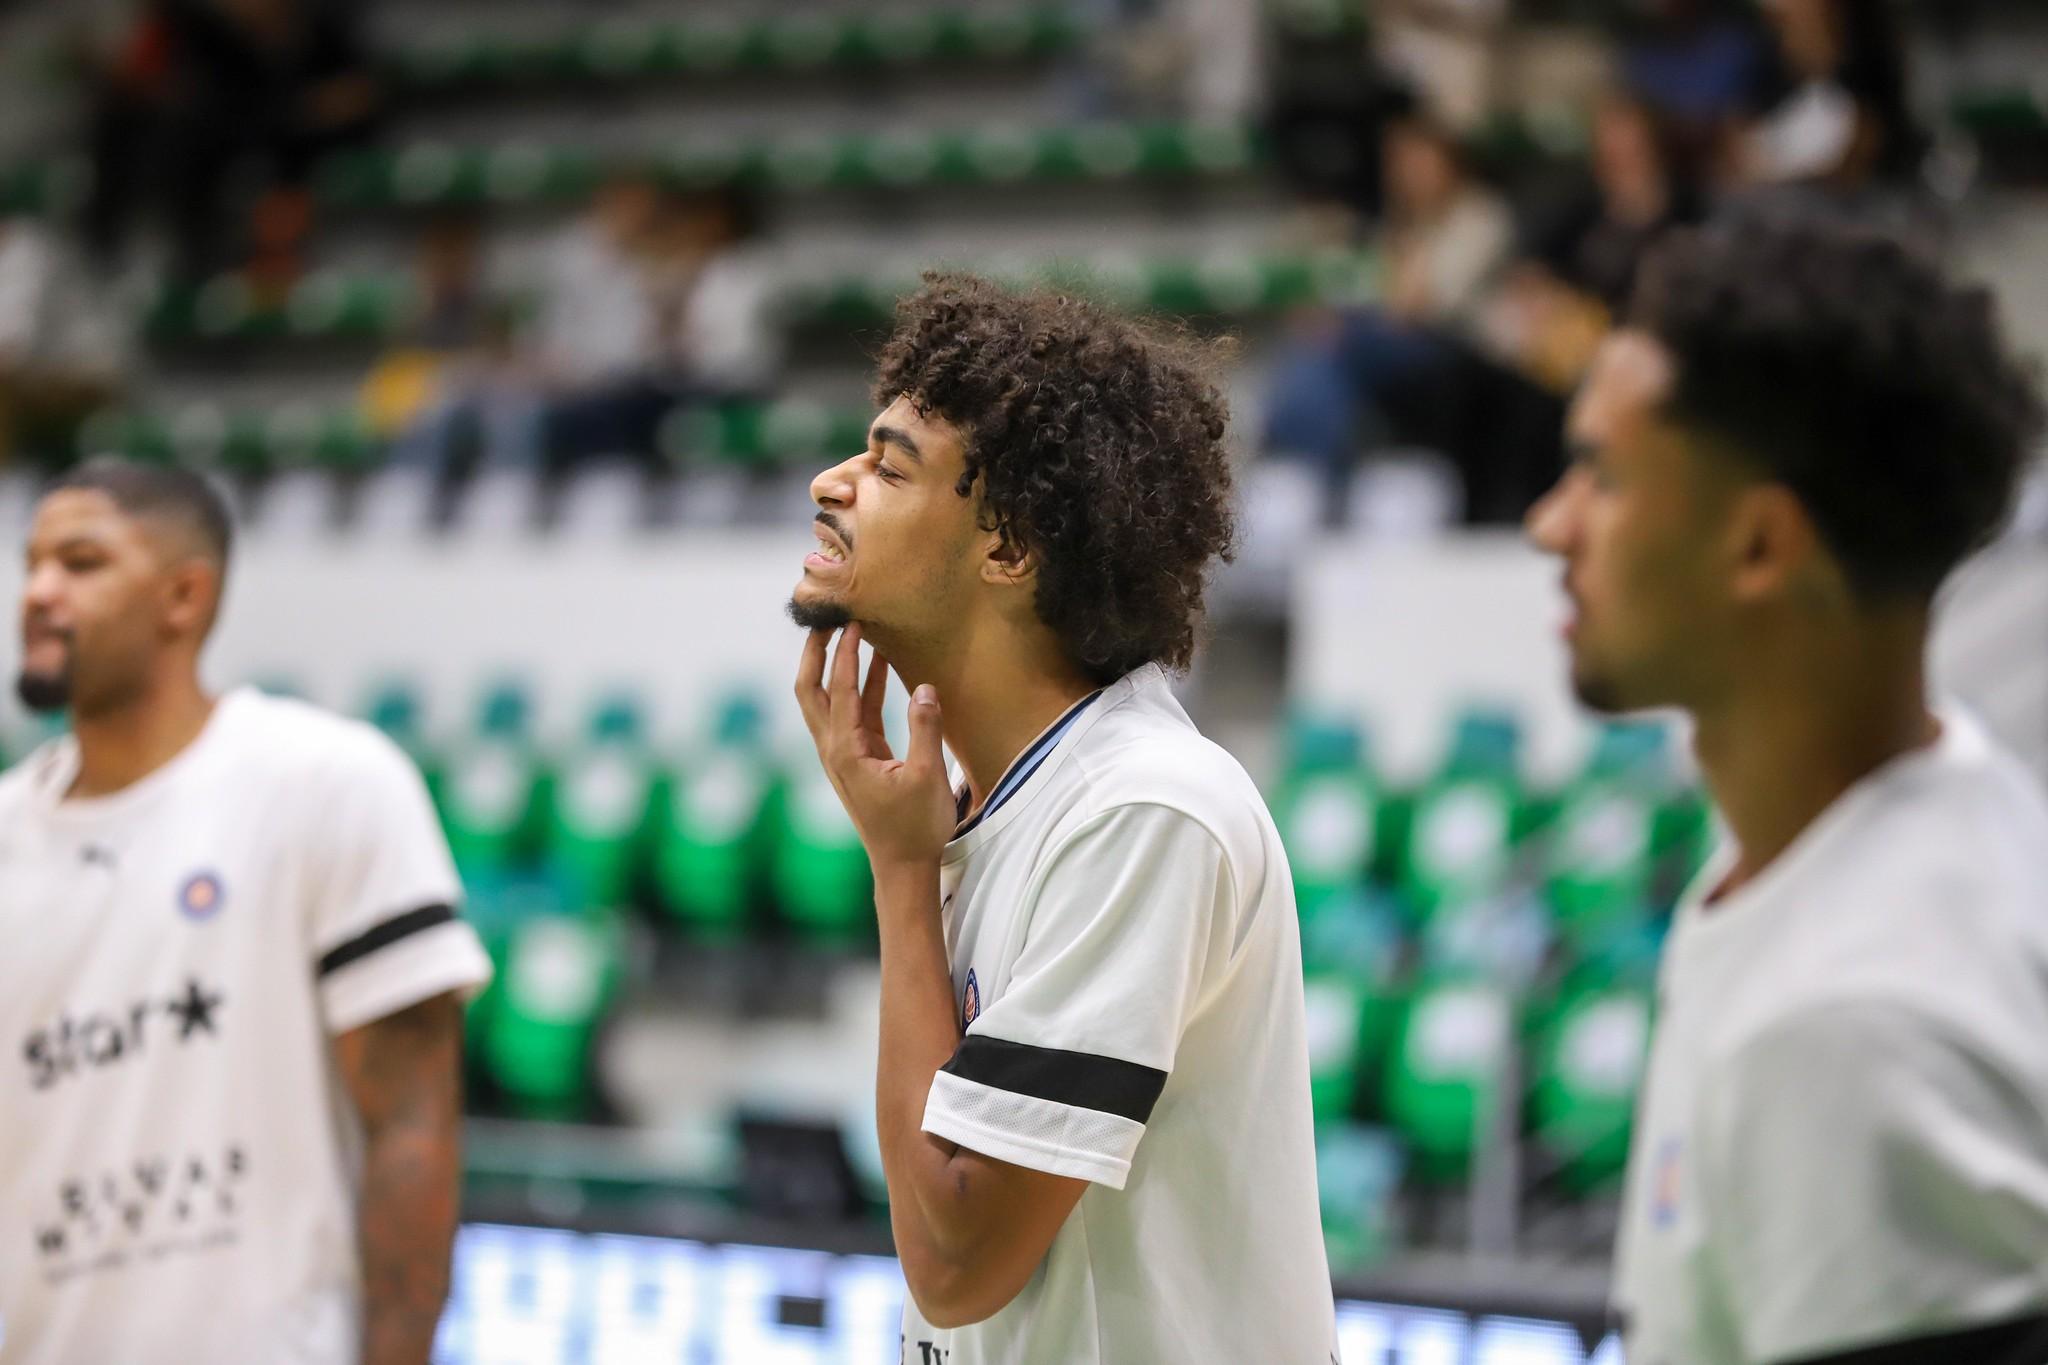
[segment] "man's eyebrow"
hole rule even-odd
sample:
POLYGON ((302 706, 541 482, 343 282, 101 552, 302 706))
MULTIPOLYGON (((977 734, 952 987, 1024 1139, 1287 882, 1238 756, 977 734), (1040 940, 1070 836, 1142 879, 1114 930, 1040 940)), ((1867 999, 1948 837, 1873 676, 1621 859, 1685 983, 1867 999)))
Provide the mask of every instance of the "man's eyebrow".
POLYGON ((107 548, 105 537, 86 533, 75 533, 66 536, 47 547, 47 553, 58 554, 77 549, 96 550, 107 548))
POLYGON ((905 430, 887 425, 876 425, 870 429, 869 436, 870 443, 877 446, 890 445, 897 447, 914 462, 923 463, 923 455, 913 438, 905 430))
POLYGON ((1566 454, 1569 463, 1576 465, 1587 465, 1597 463, 1602 450, 1601 444, 1586 437, 1571 437, 1566 440, 1566 454))

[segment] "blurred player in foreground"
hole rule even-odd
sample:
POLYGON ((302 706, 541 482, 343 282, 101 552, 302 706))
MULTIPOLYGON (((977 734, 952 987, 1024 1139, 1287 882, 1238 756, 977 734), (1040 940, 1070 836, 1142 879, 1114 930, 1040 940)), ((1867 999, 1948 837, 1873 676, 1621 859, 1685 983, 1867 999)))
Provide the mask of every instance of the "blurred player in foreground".
POLYGON ((196 663, 219 606, 230 541, 225 507, 190 473, 95 460, 59 482, 40 504, 28 542, 19 695, 34 710, 70 709, 73 730, 0 777, 0 1000, 0 1210, 0 1356, 17 1365, 162 1361, 274 1365, 424 1365, 445 1294, 457 1210, 461 993, 481 985, 490 967, 471 931, 453 916, 459 885, 421 780, 398 750, 369 727, 249 690, 207 696, 196 663))
POLYGON ((1899 245, 1842 229, 1750 223, 1678 235, 1647 264, 1629 323, 1605 345, 1569 420, 1575 464, 1528 519, 1535 541, 1564 560, 1573 685, 1599 711, 1679 706, 1693 717, 1698 760, 1730 835, 1725 850, 1681 902, 1662 966, 1660 1015, 1626 1191, 1615 1287, 1631 1365, 1769 1365, 1798 1361, 2039 1365, 2048 1357, 2048 811, 2039 784, 1968 716, 1928 696, 1925 665, 1932 598, 1947 575, 2005 516, 2039 416, 2030 386, 2004 349, 1987 295, 1954 287, 1899 245))
POLYGON ((791 612, 810 631, 796 692, 820 755, 865 843, 875 875, 882 969, 877 1115, 895 1240, 909 1288, 902 1357, 906 1365, 1067 1364, 1334 1360, 1333 1306, 1317 1206, 1299 943, 1288 865, 1259 793, 1235 761, 1196 731, 1167 686, 1192 655, 1208 566, 1234 542, 1223 401, 1182 345, 1064 297, 1012 295, 970 278, 934 277, 905 306, 882 360, 868 448, 814 481, 820 549, 806 561, 791 612), (881 726, 889 668, 913 688, 907 753, 893 758, 881 726), (863 635, 877 651, 862 686, 857 649, 863 635), (949 787, 941 738, 960 764, 960 788, 949 787), (845 627, 828 668, 828 636, 845 627))

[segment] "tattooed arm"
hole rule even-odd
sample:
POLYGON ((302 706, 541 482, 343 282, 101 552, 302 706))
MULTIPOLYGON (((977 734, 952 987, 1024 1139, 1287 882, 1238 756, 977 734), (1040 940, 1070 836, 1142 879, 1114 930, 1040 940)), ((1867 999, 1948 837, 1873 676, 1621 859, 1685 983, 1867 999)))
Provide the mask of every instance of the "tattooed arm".
POLYGON ((362 1365, 426 1365, 448 1288, 452 1241, 458 1217, 462 1009, 455 994, 442 994, 338 1036, 335 1045, 341 1072, 365 1126, 366 1150, 358 1216, 364 1306, 362 1365))

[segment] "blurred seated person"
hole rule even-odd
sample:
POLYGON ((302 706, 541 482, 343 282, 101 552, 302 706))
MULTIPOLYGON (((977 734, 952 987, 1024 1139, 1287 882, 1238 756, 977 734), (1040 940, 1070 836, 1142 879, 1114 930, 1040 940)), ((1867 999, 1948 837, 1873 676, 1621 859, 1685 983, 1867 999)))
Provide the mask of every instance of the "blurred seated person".
POLYGON ((1371 11, 1371 38, 1381 64, 1408 87, 1418 92, 1428 116, 1465 135, 1479 130, 1495 112, 1500 80, 1501 41, 1508 17, 1507 0, 1376 0, 1371 11))
POLYGON ((0 468, 27 457, 51 466, 66 463, 75 453, 77 429, 85 417, 114 398, 119 391, 124 359, 120 329, 56 238, 34 219, 0 213, 0 468))
POLYGON ((649 178, 628 175, 604 188, 591 214, 557 243, 551 253, 535 336, 536 362, 549 395, 546 441, 553 470, 621 456, 655 470, 661 467, 660 435, 664 422, 678 409, 765 393, 780 368, 779 340, 768 317, 770 276, 747 243, 751 230, 745 205, 735 194, 709 191, 671 197, 649 178))
POLYGON ((1888 0, 1765 0, 1763 7, 1776 37, 1779 72, 1770 101, 1733 141, 1727 173, 1734 185, 1753 187, 1797 185, 1847 193, 1910 176, 1918 145, 1908 106, 1903 46, 1898 20, 1888 0))
POLYGON ((1770 63, 1770 43, 1758 26, 1748 0, 1647 0, 1623 26, 1618 60, 1626 90, 1651 110, 1666 132, 1683 173, 1694 176, 1706 173, 1730 128, 1740 123, 1756 106, 1770 63))
POLYGON ((310 175, 319 158, 373 136, 382 110, 382 95, 361 30, 363 7, 348 0, 145 0, 127 37, 109 54, 93 120, 94 191, 86 211, 86 239, 103 265, 116 259, 144 191, 163 197, 172 221, 174 274, 193 280, 232 266, 255 266, 259 283, 288 284, 311 222, 310 175), (244 233, 230 228, 229 189, 236 169, 252 160, 263 165, 266 187, 244 233))
POLYGON ((481 223, 471 215, 451 215, 431 222, 421 238, 417 268, 418 315, 400 344, 378 361, 363 384, 362 405, 373 432, 389 442, 391 463, 426 470, 444 479, 486 470, 538 471, 543 461, 545 402, 538 374, 522 363, 513 346, 512 306, 489 293, 480 263, 481 223))
POLYGON ((1511 268, 1489 306, 1486 330, 1491 349, 1522 374, 1554 393, 1568 393, 1577 386, 1594 350, 1631 294, 1637 266, 1648 249, 1671 227, 1696 222, 1705 217, 1704 199, 1686 176, 1662 126, 1647 106, 1629 97, 1615 94, 1601 102, 1593 117, 1590 176, 1559 212, 1540 215, 1525 238, 1523 257, 1511 268))
POLYGON ((1389 436, 1387 404, 1400 392, 1439 385, 1461 368, 1465 338, 1476 333, 1488 292, 1511 247, 1513 226, 1504 202, 1471 174, 1461 148, 1449 132, 1413 114, 1388 124, 1382 154, 1388 211, 1383 235, 1384 285, 1378 305, 1344 312, 1321 310, 1299 317, 1275 367, 1265 401, 1264 448, 1278 457, 1304 460, 1323 476, 1332 520, 1337 518, 1360 445, 1389 436))

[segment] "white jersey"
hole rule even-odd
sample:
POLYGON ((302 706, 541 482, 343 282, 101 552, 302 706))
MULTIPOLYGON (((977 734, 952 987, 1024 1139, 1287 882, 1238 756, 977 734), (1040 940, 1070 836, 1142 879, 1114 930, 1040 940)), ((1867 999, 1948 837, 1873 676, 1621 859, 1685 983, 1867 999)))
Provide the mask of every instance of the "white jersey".
POLYGON ((216 1365, 355 1365, 360 1307, 354 1190, 362 1137, 328 1040, 415 1002, 484 982, 490 966, 471 930, 453 916, 459 885, 422 782, 401 751, 370 727, 244 689, 222 697, 202 733, 169 763, 119 793, 65 801, 78 761, 69 736, 46 746, 0 779, 0 1211, 0 1358, 12 1365, 145 1365, 204 1361, 216 1365))
POLYGON ((1661 1014, 1636 1131, 1620 1235, 1616 1289, 1630 1365, 1741 1365, 1784 1361, 1999 1322, 2048 1309, 2048 804, 2037 782, 1966 717, 1948 714, 1937 743, 1888 763, 1839 798, 1755 879, 1709 905, 1705 898, 1730 870, 1726 853, 1682 902, 1661 969, 1661 1014))
POLYGON ((936 1330, 907 1304, 902 1359, 908 1365, 1132 1365, 1136 1362, 1263 1361, 1326 1365, 1336 1358, 1332 1293, 1319 1220, 1298 932, 1288 862, 1255 786, 1232 758, 1195 731, 1157 667, 1144 667, 1074 709, 1018 759, 977 820, 946 847, 941 873, 945 936, 966 1033, 958 1052, 933 1080, 923 1130, 1001 1161, 1091 1182, 1020 1296, 984 1323, 936 1330))

